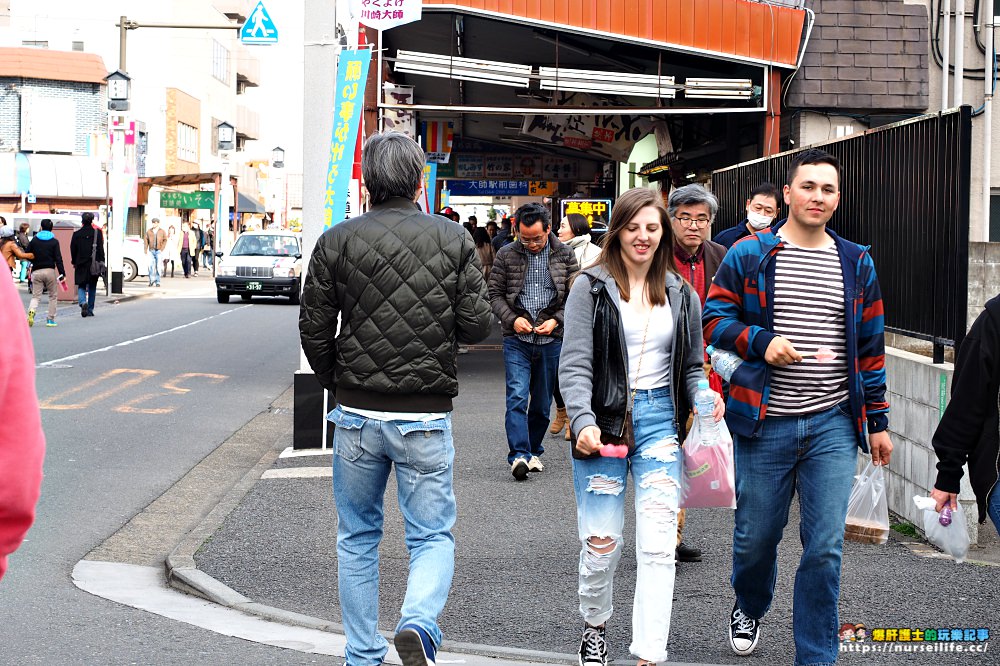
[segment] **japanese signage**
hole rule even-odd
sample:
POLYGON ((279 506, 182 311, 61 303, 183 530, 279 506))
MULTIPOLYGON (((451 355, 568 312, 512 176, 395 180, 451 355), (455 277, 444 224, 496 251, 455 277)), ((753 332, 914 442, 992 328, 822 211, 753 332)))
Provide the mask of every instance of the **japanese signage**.
MULTIPOLYGON (((385 108, 383 112, 383 125, 385 130, 402 133, 412 139, 416 140, 416 124, 414 112, 407 109, 385 108)), ((384 96, 386 103, 412 105, 414 98, 414 91, 413 86, 398 86, 388 83, 384 83, 384 96)))
POLYGON ((448 163, 451 154, 454 137, 454 128, 452 122, 444 121, 430 121, 421 123, 421 136, 422 146, 425 151, 427 161, 435 163, 448 163))
MULTIPOLYGON (((589 115, 584 113, 567 115, 526 115, 520 133, 570 148, 577 149, 608 160, 626 163, 635 143, 652 131, 653 123, 650 119, 633 116, 612 114, 614 107, 609 107, 608 115, 589 115)), ((599 102, 594 98, 583 93, 557 93, 554 99, 557 106, 568 105, 598 106, 599 102)))
POLYGON ((188 209, 202 209, 213 210, 215 207, 215 197, 214 192, 208 191, 182 192, 176 191, 160 191, 159 196, 159 203, 161 208, 188 209))
POLYGON ((371 54, 368 49, 342 51, 338 62, 334 106, 334 128, 331 142, 324 205, 324 231, 345 218, 349 184, 354 159, 354 155, 364 103, 364 94, 371 54))
POLYGON ((423 177, 423 191, 420 199, 422 207, 425 212, 433 212, 437 210, 436 203, 436 189, 437 163, 427 163, 424 168, 423 177))
POLYGON ((475 178, 480 178, 484 176, 484 162, 483 155, 462 155, 460 154, 456 156, 455 170, 454 173, 455 177, 460 179, 475 178))
POLYGON ((561 203, 561 217, 574 213, 580 214, 587 218, 593 228, 596 222, 606 227, 610 218, 611 204, 611 199, 564 199, 561 203))
POLYGON ((475 179, 471 180, 448 180, 451 196, 523 196, 528 195, 539 196, 552 195, 556 190, 555 183, 517 180, 504 180, 475 179))
POLYGON ((352 14, 357 17, 361 24, 379 30, 385 30, 419 20, 421 16, 422 4, 421 0, 352 0, 351 6, 352 14))

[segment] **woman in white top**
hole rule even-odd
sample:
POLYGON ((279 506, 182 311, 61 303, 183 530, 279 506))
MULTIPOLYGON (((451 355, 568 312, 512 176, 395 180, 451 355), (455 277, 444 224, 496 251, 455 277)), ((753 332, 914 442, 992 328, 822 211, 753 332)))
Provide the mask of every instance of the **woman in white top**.
MULTIPOLYGON (((675 551, 683 455, 679 446, 685 419, 704 374, 700 301, 693 288, 678 275, 674 262, 672 230, 659 193, 638 187, 623 194, 615 204, 601 255, 596 265, 583 270, 572 286, 565 309, 565 335, 561 355, 559 379, 574 437, 573 466, 581 548, 579 564, 580 612, 585 623, 580 649, 581 666, 605 666, 608 660, 604 626, 612 614, 612 584, 622 551, 626 487, 629 471, 635 484, 637 580, 635 584, 631 652, 641 664, 666 661, 675 569, 675 551), (627 457, 610 457, 626 453, 615 441, 629 442, 627 457)), ((720 396, 716 396, 714 417, 720 420, 725 410, 720 396)))
POLYGON ((562 218, 558 231, 558 237, 560 241, 570 246, 574 251, 581 268, 586 268, 596 262, 602 249, 591 241, 590 225, 586 217, 578 213, 570 213, 562 218))

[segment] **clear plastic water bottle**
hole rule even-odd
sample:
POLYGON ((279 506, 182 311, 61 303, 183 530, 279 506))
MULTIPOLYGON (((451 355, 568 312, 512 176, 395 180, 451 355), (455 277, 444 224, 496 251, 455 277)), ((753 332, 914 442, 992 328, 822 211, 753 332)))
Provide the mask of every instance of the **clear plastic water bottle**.
POLYGON ((743 359, 734 353, 728 351, 717 349, 710 345, 705 349, 710 358, 712 366, 716 373, 721 376, 724 381, 729 382, 738 367, 743 363, 743 359))
POLYGON ((695 396, 695 407, 697 411, 697 417, 703 444, 708 445, 715 445, 720 443, 722 438, 718 425, 713 415, 716 393, 709 388, 709 383, 706 378, 698 381, 698 390, 695 396))

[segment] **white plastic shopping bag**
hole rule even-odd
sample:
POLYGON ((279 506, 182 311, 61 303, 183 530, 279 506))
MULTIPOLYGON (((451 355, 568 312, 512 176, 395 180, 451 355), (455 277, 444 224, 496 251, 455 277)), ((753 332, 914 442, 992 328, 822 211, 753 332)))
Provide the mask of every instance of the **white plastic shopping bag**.
POLYGON ((963 563, 968 553, 970 542, 964 511, 960 502, 958 508, 952 511, 951 519, 949 525, 942 525, 940 521, 940 515, 935 509, 936 503, 934 499, 930 497, 914 496, 913 500, 918 509, 922 510, 924 533, 929 541, 954 559, 956 563, 963 563))
POLYGON ((681 506, 685 508, 696 508, 717 507, 736 508, 733 444, 733 439, 724 419, 717 422, 721 437, 718 443, 707 443, 702 440, 698 421, 696 417, 683 446, 684 461, 682 479, 682 493, 681 506))
POLYGON ((856 477, 850 496, 845 529, 845 539, 863 543, 884 544, 888 541, 889 523, 884 473, 881 465, 874 465, 870 460, 862 473, 856 477))

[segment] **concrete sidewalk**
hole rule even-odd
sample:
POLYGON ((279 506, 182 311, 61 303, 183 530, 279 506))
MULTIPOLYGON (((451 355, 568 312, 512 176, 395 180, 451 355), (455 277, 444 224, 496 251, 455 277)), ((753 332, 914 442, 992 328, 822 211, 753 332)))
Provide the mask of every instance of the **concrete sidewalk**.
MULTIPOLYGON (((553 435, 546 439, 545 471, 516 484, 505 461, 503 361, 497 338, 460 357, 461 392, 453 416, 456 447, 455 484, 459 513, 456 528, 456 570, 452 593, 441 620, 447 649, 509 659, 574 664, 581 626, 576 598, 578 550, 568 443, 553 435)), ((231 513, 216 512, 187 541, 186 548, 198 570, 186 588, 232 606, 252 600, 281 621, 335 631, 340 620, 336 576, 336 521, 331 489, 329 452, 278 458, 233 497, 231 513)), ((869 628, 990 628, 1000 603, 997 568, 973 563, 956 565, 922 542, 893 532, 887 545, 845 544, 840 611, 841 622, 863 623, 869 628)), ((732 511, 690 510, 684 541, 705 551, 703 562, 678 564, 669 646, 672 663, 748 664, 730 651, 726 638, 733 597, 728 579, 731 568, 732 511)), ((791 623, 791 596, 801 545, 796 537, 798 514, 795 505, 780 550, 776 599, 763 624, 762 640, 751 663, 791 663, 794 654, 791 623)), ((393 630, 405 589, 407 566, 402 524, 390 478, 381 556, 381 629, 393 630)), ((607 625, 611 658, 628 661, 631 607, 635 578, 634 519, 626 520, 626 551, 616 576, 615 614, 607 625)), ((971 664, 968 654, 883 654, 876 661, 911 664, 971 664)), ((843 653, 841 663, 873 663, 871 654, 843 653)), ((1000 663, 1000 658, 988 653, 975 656, 975 664, 1000 663)))
MULTIPOLYGON (((214 280, 210 269, 201 271, 198 277, 184 278, 182 271, 173 278, 166 277, 161 280, 161 287, 151 287, 145 277, 137 277, 134 281, 123 283, 123 292, 107 295, 103 281, 98 282, 96 306, 115 305, 137 299, 150 297, 163 298, 208 298, 215 299, 215 289, 214 280)), ((60 301, 57 312, 60 317, 70 313, 79 315, 75 285, 69 285, 69 293, 73 295, 73 300, 60 301)), ((27 283, 15 283, 26 307, 31 297, 27 283)), ((43 315, 48 302, 48 295, 43 293, 38 310, 43 315)))

